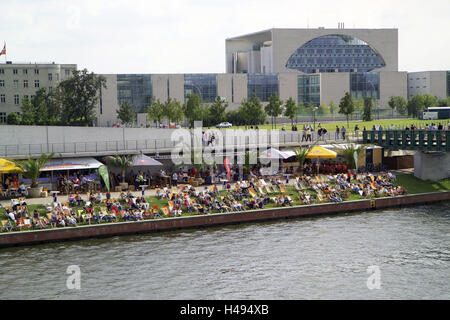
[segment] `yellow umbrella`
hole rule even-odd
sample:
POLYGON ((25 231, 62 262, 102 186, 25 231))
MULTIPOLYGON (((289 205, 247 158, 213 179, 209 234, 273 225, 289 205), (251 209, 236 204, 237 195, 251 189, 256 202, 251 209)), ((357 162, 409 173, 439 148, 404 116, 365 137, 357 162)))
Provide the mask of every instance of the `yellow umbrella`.
POLYGON ((18 167, 12 162, 5 159, 0 158, 0 173, 20 172, 22 171, 22 169, 18 167))
POLYGON ((332 159, 337 157, 337 153, 328 149, 324 148, 320 146, 314 146, 307 155, 306 158, 311 159, 332 159))

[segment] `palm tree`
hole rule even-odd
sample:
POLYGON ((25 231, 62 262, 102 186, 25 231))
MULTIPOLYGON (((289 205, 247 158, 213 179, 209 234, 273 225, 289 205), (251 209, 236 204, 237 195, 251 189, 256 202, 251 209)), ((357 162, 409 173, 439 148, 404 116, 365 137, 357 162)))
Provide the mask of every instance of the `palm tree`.
POLYGON ((356 165, 354 156, 355 152, 356 152, 358 159, 362 152, 364 152, 367 147, 363 145, 357 146, 356 144, 350 143, 345 145, 341 152, 345 162, 349 168, 354 169, 352 168, 356 168, 356 165))
POLYGON ((317 139, 315 142, 309 145, 305 146, 300 146, 296 148, 293 150, 296 154, 299 165, 298 172, 303 173, 303 165, 306 159, 307 155, 316 144, 317 143, 317 139))
POLYGON ((113 167, 120 168, 122 171, 122 183, 125 183, 125 174, 127 169, 133 166, 132 156, 121 156, 117 155, 115 156, 109 156, 105 157, 105 162, 109 165, 113 167))
POLYGON ((23 177, 31 180, 31 188, 38 188, 38 180, 40 175, 40 171, 45 165, 54 155, 54 152, 48 155, 44 153, 37 159, 35 161, 28 156, 28 159, 24 161, 14 161, 17 167, 21 168, 23 171, 23 177))

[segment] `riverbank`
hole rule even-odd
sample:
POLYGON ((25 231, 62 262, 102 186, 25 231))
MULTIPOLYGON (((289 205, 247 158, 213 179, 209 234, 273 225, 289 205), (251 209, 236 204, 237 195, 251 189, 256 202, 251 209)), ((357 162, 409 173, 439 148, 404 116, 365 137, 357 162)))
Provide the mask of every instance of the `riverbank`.
POLYGON ((244 223, 304 217, 312 217, 324 215, 330 215, 345 214, 351 212, 363 212, 379 209, 427 204, 446 201, 450 201, 450 191, 445 192, 439 192, 392 197, 350 201, 339 203, 329 203, 288 207, 226 213, 216 213, 204 215, 187 216, 131 222, 124 222, 61 228, 5 233, 0 234, 0 247, 6 247, 26 245, 33 245, 43 243, 61 241, 68 241, 92 238, 109 237, 129 234, 148 233, 170 231, 179 229, 198 228, 244 223))

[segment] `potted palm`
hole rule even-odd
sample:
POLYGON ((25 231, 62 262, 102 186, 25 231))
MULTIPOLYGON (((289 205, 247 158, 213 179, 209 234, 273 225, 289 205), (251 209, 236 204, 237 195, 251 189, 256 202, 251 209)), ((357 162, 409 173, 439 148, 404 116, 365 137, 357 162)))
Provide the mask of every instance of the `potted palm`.
POLYGON ((16 166, 23 170, 23 177, 31 180, 31 184, 29 190, 29 196, 33 198, 37 198, 41 196, 42 189, 43 188, 39 186, 38 181, 40 175, 40 171, 45 165, 54 155, 54 153, 48 154, 42 154, 37 160, 31 159, 28 155, 28 159, 24 161, 15 161, 16 166))
POLYGON ((132 167, 133 163, 132 158, 131 156, 121 156, 117 155, 115 156, 111 156, 105 157, 105 161, 108 165, 121 169, 122 181, 119 185, 123 188, 121 189, 124 190, 128 189, 128 183, 125 182, 125 178, 126 170, 131 167, 132 167))

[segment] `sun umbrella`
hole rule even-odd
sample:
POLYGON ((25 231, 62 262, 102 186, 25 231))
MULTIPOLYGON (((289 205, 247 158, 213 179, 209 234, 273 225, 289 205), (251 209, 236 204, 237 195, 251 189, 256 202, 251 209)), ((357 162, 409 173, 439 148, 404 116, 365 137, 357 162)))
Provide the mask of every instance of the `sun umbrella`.
POLYGON ((292 152, 285 152, 278 150, 274 148, 271 148, 265 151, 260 154, 260 159, 286 159, 296 154, 292 152))
POLYGON ((311 151, 307 154, 306 158, 311 159, 333 159, 337 157, 337 153, 328 149, 324 148, 320 146, 316 146, 311 149, 311 151))
POLYGON ((0 158, 0 173, 20 172, 23 170, 18 167, 12 162, 5 159, 0 158))
POLYGON ((133 159, 133 167, 144 166, 160 166, 164 165, 160 162, 150 157, 143 154, 139 154, 141 155, 134 156, 133 159))

